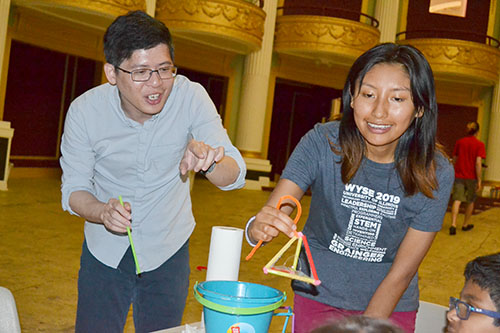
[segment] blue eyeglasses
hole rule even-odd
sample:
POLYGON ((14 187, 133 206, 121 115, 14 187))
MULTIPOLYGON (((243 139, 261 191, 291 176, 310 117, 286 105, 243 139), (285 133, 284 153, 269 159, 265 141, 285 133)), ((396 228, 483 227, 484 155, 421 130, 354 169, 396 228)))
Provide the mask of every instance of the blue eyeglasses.
POLYGON ((474 307, 469 304, 462 301, 454 297, 450 297, 449 304, 449 310, 455 309, 457 315, 459 319, 464 320, 468 320, 471 312, 482 314, 494 318, 500 318, 500 313, 498 312, 477 308, 474 307))

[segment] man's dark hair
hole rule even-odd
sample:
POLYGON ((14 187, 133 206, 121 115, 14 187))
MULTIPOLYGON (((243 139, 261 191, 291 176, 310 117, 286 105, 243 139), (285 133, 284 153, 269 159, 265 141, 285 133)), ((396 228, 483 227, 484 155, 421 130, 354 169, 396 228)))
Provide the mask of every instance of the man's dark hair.
POLYGON ((480 127, 478 123, 474 121, 472 122, 467 123, 467 135, 474 135, 478 132, 480 127))
POLYGON ((107 62, 115 66, 119 66, 123 61, 131 57, 132 53, 137 50, 153 48, 160 44, 164 44, 168 46, 172 62, 174 59, 174 49, 170 32, 163 22, 155 19, 142 11, 131 11, 125 15, 117 17, 107 29, 104 36, 104 53, 107 62))
MULTIPOLYGON (((478 285, 481 289, 486 290, 489 294, 491 299, 495 305, 497 312, 500 312, 500 252, 495 254, 478 257, 467 264, 464 273, 466 281, 470 280, 478 285)), ((500 319, 494 319, 494 326, 500 326, 500 319)))

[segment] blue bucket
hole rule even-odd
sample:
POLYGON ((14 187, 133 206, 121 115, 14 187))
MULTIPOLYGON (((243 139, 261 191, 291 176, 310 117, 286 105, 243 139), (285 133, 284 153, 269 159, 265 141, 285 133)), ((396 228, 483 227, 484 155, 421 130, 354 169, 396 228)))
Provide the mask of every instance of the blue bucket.
POLYGON ((233 281, 204 281, 206 282, 196 283, 194 287, 194 295, 197 301, 203 305, 204 316, 206 333, 259 333, 268 332, 274 311, 282 305, 286 299, 286 295, 282 292, 278 290, 267 286, 245 282, 233 281))

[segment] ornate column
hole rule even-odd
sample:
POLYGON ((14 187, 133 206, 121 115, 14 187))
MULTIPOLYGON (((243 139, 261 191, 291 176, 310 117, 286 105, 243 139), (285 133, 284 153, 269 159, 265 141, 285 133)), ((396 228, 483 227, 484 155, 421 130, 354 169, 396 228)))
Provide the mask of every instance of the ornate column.
POLYGON ((262 150, 265 121, 272 55, 277 7, 277 0, 265 0, 263 9, 266 13, 264 28, 264 32, 261 49, 258 51, 250 54, 246 57, 242 85, 242 93, 238 118, 236 145, 240 150, 247 164, 247 183, 246 188, 250 188, 259 189, 263 186, 268 186, 269 180, 268 174, 271 169, 270 163, 262 155, 262 150))
POLYGON ((146 11, 150 16, 155 17, 156 4, 156 0, 146 0, 146 11))
POLYGON ((10 4, 11 0, 0 0, 0 78, 1 76, 2 66, 4 58, 5 49, 5 45, 7 37, 7 29, 9 17, 10 4))
POLYGON ((485 169, 485 180, 493 182, 500 183, 500 145, 498 144, 500 141, 500 81, 496 83, 494 90, 491 111, 490 118, 488 135, 487 154, 486 163, 489 167, 485 169))
MULTIPOLYGON (((10 122, 2 121, 3 117, 4 100, 2 97, 0 108, 0 191, 7 191, 7 181, 13 165, 10 162, 10 151, 12 136, 13 138, 14 129, 10 128, 10 122)), ((0 78, 6 78, 8 73, 3 73, 3 70, 7 71, 8 66, 3 66, 5 60, 4 55, 6 51, 7 30, 10 6, 10 0, 0 0, 0 78)), ((0 88, 5 89, 5 84, 0 88)), ((0 93, 1 97, 4 93, 0 93)))
POLYGON ((383 1, 377 1, 375 9, 375 18, 379 21, 380 39, 380 43, 387 42, 394 42, 397 31, 397 27, 399 16, 399 0, 385 0, 383 1))
MULTIPOLYGON (((0 79, 6 79, 8 73, 3 73, 4 69, 6 71, 8 70, 8 66, 4 66, 4 61, 6 60, 4 57, 6 50, 7 30, 9 17, 10 5, 11 0, 0 0, 0 79)), ((3 119, 4 98, 0 98, 0 120, 3 119)), ((5 83, 0 85, 0 89, 6 89, 5 83)), ((5 91, 0 91, 0 97, 4 96, 5 91)))

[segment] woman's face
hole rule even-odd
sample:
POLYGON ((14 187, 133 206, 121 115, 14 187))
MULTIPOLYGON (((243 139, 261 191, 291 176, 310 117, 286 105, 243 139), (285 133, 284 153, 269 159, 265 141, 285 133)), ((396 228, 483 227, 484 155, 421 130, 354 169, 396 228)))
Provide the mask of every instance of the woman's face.
POLYGON ((409 76, 402 65, 397 64, 379 63, 367 72, 361 85, 356 87, 355 93, 351 101, 351 106, 354 111, 354 118, 356 125, 363 137, 367 148, 366 157, 378 163, 389 163, 394 161, 394 153, 399 139, 408 128, 416 116, 415 107, 413 103, 409 76))

